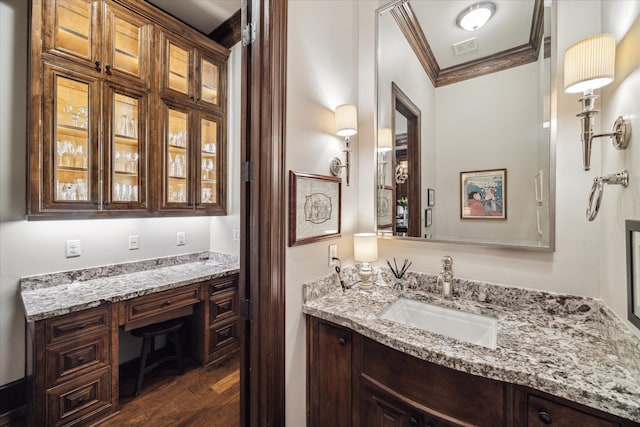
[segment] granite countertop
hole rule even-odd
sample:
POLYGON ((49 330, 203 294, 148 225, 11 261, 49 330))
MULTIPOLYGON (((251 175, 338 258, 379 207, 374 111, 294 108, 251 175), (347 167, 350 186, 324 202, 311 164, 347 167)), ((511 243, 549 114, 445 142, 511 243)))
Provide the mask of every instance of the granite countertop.
POLYGON ((21 278, 21 296, 24 304, 26 320, 30 322, 57 316, 94 307, 107 303, 112 303, 192 284, 239 272, 238 258, 234 256, 209 252, 200 253, 118 264, 26 277, 21 278))
MULTIPOLYGON (((454 299, 441 298, 434 275, 410 272, 407 288, 402 292, 385 284, 393 282, 388 270, 382 269, 378 274, 378 282, 370 291, 355 287, 342 293, 335 274, 304 285, 303 313, 347 327, 358 333, 395 349, 427 361, 468 373, 511 383, 527 386, 640 423, 640 341, 613 312, 599 300, 459 279, 454 285, 454 299), (380 318, 383 310, 400 297, 414 299, 440 306, 497 318, 497 345, 494 350, 380 318)), ((346 283, 354 283, 353 272, 346 271, 347 278, 346 283)))

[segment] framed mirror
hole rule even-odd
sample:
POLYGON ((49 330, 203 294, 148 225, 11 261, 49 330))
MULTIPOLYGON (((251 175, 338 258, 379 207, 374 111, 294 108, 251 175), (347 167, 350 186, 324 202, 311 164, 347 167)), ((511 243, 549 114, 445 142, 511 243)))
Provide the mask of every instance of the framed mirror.
POLYGON ((555 120, 554 66, 555 60, 553 7, 550 0, 490 0, 494 13, 482 28, 468 31, 459 26, 460 16, 477 2, 473 0, 396 0, 378 9, 376 58, 378 165, 375 176, 377 229, 380 234, 391 237, 524 248, 545 251, 554 250, 555 186, 555 157, 553 139, 555 120), (498 183, 498 174, 477 174, 468 180, 466 171, 503 171, 504 179, 498 183))

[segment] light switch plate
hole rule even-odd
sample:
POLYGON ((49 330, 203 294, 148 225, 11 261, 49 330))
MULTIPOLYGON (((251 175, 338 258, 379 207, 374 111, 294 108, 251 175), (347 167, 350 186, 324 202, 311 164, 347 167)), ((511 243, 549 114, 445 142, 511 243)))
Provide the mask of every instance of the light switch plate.
POLYGON ((184 232, 177 232, 177 237, 176 244, 177 246, 181 246, 186 244, 186 233, 184 232))
POLYGON ((334 265, 334 260, 333 262, 332 258, 337 257, 337 244, 330 244, 328 248, 328 266, 330 267, 334 265))
POLYGON ((135 250, 139 249, 139 237, 136 235, 132 235, 134 236, 129 236, 128 247, 129 250, 135 250))
POLYGON ((66 240, 66 257, 68 258, 73 257, 77 257, 81 256, 81 244, 80 240, 66 240))

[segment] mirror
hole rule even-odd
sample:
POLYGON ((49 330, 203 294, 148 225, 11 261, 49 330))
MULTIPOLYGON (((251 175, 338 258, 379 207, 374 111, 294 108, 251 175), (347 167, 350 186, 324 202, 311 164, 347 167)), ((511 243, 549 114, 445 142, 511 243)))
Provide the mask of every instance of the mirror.
POLYGON ((552 251, 554 243, 554 200, 555 164, 551 141, 552 103, 551 6, 549 0, 492 0, 496 11, 485 26, 475 31, 467 31, 455 25, 457 16, 476 2, 472 0, 396 0, 378 9, 376 58, 378 165, 375 178, 378 234, 414 239, 518 247, 552 251))

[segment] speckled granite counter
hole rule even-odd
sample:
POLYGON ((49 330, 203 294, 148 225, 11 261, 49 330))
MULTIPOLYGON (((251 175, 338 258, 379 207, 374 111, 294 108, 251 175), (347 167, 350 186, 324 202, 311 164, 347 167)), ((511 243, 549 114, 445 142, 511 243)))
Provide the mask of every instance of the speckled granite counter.
POLYGON ((27 321, 36 321, 97 306, 106 303, 112 303, 208 280, 239 272, 239 265, 237 257, 213 252, 202 252, 191 254, 118 264, 26 277, 21 278, 21 293, 27 321))
MULTIPOLYGON (((389 271, 383 268, 378 274, 378 284, 370 290, 352 289, 342 292, 335 274, 304 285, 304 313, 347 327, 360 334, 393 348, 427 361, 472 374, 530 387, 635 421, 640 423, 640 340, 599 300, 464 280, 455 282, 453 301, 440 298, 434 275, 409 273, 408 287, 402 292, 385 285, 392 282, 389 271), (490 316, 498 319, 496 349, 485 348, 379 318, 385 308, 401 296, 437 305, 490 316)), ((348 284, 356 280, 354 269, 343 269, 348 284)))

